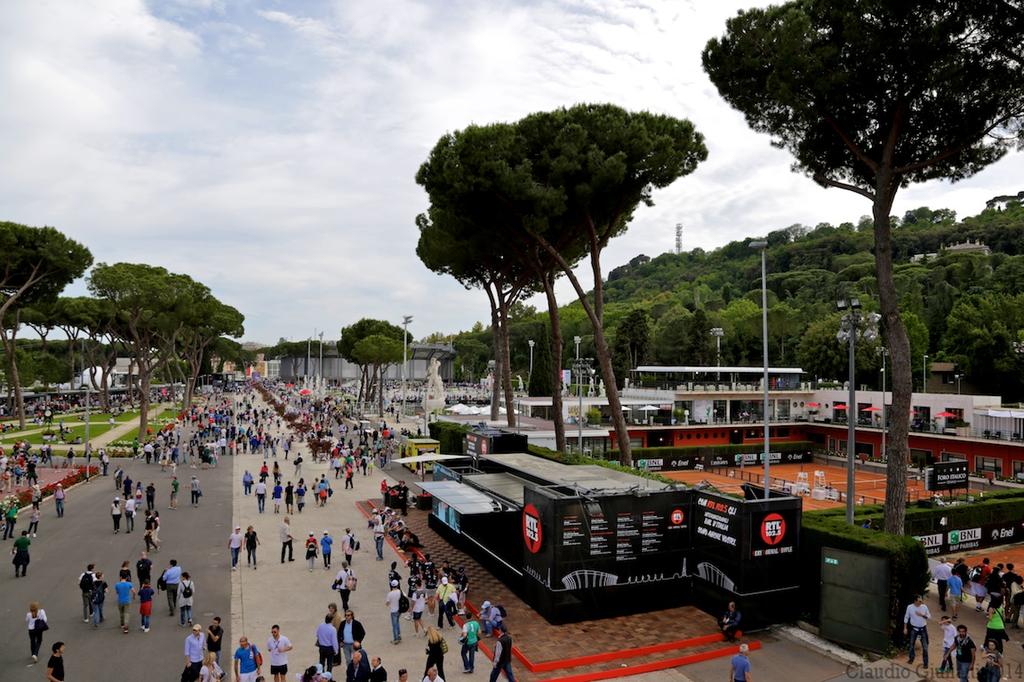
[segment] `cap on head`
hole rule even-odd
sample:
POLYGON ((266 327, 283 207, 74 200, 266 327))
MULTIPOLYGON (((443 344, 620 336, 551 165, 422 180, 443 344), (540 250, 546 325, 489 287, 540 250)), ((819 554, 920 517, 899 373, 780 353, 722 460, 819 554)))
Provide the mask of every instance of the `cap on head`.
POLYGON ((392 580, 390 584, 391 584, 392 587, 398 587, 399 583, 397 580, 392 580))

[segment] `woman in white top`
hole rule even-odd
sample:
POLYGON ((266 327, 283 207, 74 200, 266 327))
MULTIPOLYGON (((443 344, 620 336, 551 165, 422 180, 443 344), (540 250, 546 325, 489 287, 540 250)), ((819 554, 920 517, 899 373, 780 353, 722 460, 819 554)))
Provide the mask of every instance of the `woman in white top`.
POLYGON ((114 534, 118 534, 119 532, 122 515, 122 511, 121 502, 119 497, 115 497, 111 505, 111 515, 113 523, 114 534))
POLYGON ((43 633, 48 627, 46 614, 38 602, 32 602, 26 615, 26 621, 30 642, 31 656, 34 662, 38 660, 38 654, 41 647, 43 633))
POLYGON ((224 672, 216 661, 215 654, 211 652, 207 652, 204 657, 202 668, 200 670, 200 682, 216 682, 224 677, 224 672))

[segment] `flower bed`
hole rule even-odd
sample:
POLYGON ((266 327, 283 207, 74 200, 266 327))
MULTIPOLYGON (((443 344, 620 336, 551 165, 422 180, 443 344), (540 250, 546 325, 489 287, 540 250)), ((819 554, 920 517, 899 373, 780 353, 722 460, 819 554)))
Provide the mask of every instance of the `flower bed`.
MULTIPOLYGON (((80 466, 68 472, 63 478, 41 487, 44 499, 52 495, 59 483, 66 489, 86 479, 86 467, 80 466)), ((28 489, 14 494, 5 496, 0 503, 0 511, 6 511, 12 503, 21 508, 31 505, 32 490, 28 489)), ((89 476, 97 476, 100 468, 92 465, 89 469, 89 476)))

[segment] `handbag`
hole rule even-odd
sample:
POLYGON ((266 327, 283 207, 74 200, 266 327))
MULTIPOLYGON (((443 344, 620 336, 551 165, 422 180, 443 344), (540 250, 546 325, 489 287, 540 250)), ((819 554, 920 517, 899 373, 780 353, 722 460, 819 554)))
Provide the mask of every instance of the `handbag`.
POLYGON ((49 628, 47 621, 37 618, 34 622, 33 627, 33 631, 38 632, 46 632, 49 628))

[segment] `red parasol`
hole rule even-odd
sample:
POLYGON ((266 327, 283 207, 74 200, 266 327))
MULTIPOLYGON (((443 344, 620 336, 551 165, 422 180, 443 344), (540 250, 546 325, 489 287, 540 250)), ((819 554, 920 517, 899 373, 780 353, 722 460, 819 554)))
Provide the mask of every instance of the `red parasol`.
POLYGON ((840 410, 844 411, 847 409, 846 405, 838 404, 833 406, 835 410, 840 410))
POLYGON ((948 411, 944 411, 938 413, 933 416, 939 418, 955 418, 959 416, 958 414, 952 413, 948 411))
POLYGON ((313 392, 310 389, 306 388, 303 389, 299 391, 300 396, 301 395, 309 395, 313 392))
POLYGON ((815 408, 820 407, 820 404, 817 402, 810 402, 806 403, 806 407, 815 408))
POLYGON ((862 411, 871 412, 877 412, 881 411, 881 407, 871 406, 866 408, 862 411))

